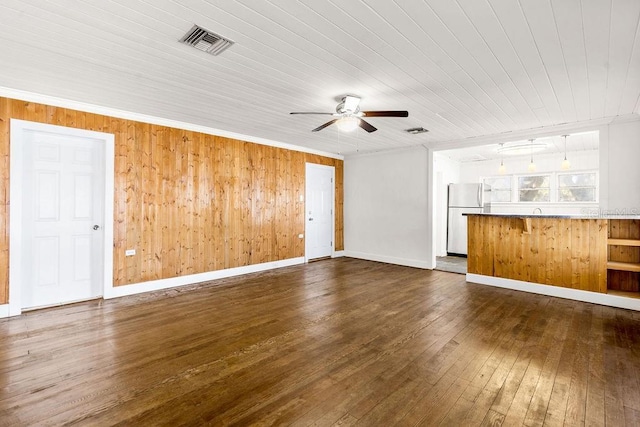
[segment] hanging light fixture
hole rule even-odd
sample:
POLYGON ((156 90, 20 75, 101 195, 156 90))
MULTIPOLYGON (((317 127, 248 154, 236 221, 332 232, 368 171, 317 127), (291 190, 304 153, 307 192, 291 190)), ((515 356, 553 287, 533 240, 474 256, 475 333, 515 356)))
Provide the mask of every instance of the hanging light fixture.
POLYGON ((533 160, 533 145, 534 139, 530 139, 529 141, 531 144, 532 149, 531 150, 531 157, 530 162, 528 166, 528 171, 531 172, 535 172, 536 170, 536 166, 533 160))
MULTIPOLYGON (((498 169, 498 171, 500 175, 504 175, 506 172, 506 167, 504 164, 504 156, 501 156, 501 160, 500 165, 498 169)), ((498 151, 500 152, 504 145, 504 143, 499 143, 500 147, 498 151)))
POLYGON ((564 160, 562 161, 561 168, 563 170, 569 170, 572 164, 568 161, 567 156, 567 144, 566 140, 568 135, 561 135, 564 139, 564 160))
POLYGON ((352 116, 346 116, 339 119, 336 123, 338 129, 344 132, 350 132, 356 129, 359 125, 360 119, 356 117, 352 116))

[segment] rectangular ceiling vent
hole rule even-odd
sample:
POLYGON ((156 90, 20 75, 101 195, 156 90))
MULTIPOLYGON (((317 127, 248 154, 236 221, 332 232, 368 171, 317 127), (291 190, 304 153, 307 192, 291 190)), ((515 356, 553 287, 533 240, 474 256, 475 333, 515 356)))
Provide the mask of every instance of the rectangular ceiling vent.
POLYGON ((419 134, 429 132, 429 130, 424 128, 425 127, 416 127, 414 128, 406 129, 405 132, 412 134, 419 134))
POLYGON ((233 44, 233 42, 219 35, 206 30, 196 25, 194 25, 191 30, 187 32, 180 41, 181 42, 213 55, 218 55, 233 44))

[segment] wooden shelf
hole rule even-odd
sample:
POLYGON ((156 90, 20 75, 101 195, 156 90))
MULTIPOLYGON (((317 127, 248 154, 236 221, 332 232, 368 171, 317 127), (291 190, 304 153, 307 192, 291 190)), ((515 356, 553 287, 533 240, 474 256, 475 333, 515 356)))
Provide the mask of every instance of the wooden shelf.
POLYGON ((611 261, 607 261, 607 269, 612 270, 616 270, 636 272, 640 272, 640 263, 625 262, 611 261))
POLYGON ((607 240, 607 251, 609 260, 607 263, 607 288, 610 293, 617 292, 619 296, 634 297, 640 296, 640 255, 638 251, 640 250, 640 221, 636 220, 622 219, 617 219, 611 218, 608 222, 609 237, 607 240))
POLYGON ((634 239, 625 239, 613 238, 609 238, 607 243, 609 244, 607 245, 629 246, 640 246, 640 240, 634 239))
POLYGON ((628 291, 609 290, 608 289, 607 294, 612 295, 630 298, 633 298, 640 299, 640 292, 628 291))

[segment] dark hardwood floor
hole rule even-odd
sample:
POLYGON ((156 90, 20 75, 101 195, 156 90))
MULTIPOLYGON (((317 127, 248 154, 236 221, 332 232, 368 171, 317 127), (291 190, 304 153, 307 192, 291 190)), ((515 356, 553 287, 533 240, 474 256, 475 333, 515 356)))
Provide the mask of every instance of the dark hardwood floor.
POLYGON ((640 426, 640 313, 636 312, 466 283, 463 275, 344 258, 329 260, 155 293, 36 311, 0 321, 0 425, 274 425, 349 425, 378 426, 405 425, 579 425, 640 426))

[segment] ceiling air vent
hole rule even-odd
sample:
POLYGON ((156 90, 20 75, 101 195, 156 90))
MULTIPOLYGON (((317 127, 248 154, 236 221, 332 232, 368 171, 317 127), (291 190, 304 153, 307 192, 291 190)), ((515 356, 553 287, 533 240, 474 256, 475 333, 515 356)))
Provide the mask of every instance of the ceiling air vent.
POLYGON ((407 129, 405 131, 408 133, 413 134, 417 134, 429 132, 428 129, 426 129, 422 127, 417 127, 413 128, 407 129))
POLYGON ((196 25, 194 25, 180 41, 181 42, 213 55, 217 55, 232 45, 233 42, 217 34, 208 31, 196 25))

